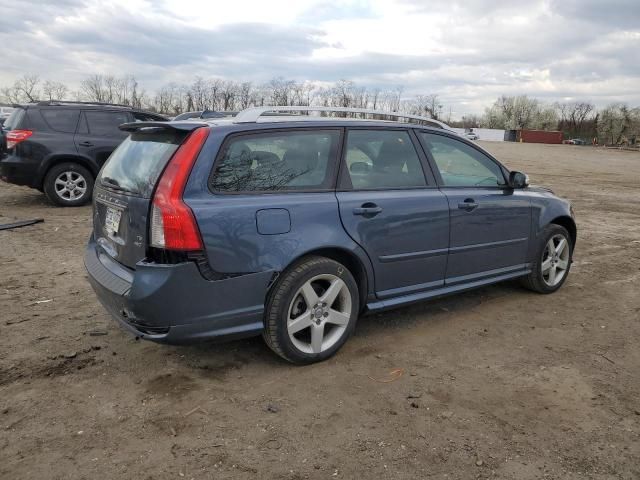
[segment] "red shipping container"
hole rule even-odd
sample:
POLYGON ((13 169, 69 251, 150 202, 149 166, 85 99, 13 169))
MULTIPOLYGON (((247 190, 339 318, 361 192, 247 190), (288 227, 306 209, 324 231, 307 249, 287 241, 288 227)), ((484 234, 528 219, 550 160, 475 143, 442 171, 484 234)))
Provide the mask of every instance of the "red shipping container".
POLYGON ((531 130, 520 130, 518 132, 517 141, 528 143, 561 144, 563 139, 563 133, 560 131, 553 131, 531 130))

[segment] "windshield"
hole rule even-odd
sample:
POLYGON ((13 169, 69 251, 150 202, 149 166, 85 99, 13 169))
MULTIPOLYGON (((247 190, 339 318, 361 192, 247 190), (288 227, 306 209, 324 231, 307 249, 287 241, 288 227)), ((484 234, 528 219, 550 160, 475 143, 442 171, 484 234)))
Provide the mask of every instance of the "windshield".
POLYGON ((151 196, 154 186, 167 163, 180 144, 183 135, 172 132, 158 132, 154 133, 134 133, 124 140, 109 158, 100 172, 98 180, 102 186, 147 198, 151 196))

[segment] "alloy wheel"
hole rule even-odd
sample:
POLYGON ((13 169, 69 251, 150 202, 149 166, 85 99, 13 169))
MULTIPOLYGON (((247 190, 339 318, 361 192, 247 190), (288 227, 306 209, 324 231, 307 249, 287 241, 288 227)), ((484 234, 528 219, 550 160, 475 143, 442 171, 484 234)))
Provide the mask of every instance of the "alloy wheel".
POLYGON ((322 274, 307 280, 294 296, 288 310, 287 325, 287 331, 290 339, 296 348, 304 353, 311 354, 321 353, 329 349, 337 343, 345 333, 350 320, 352 309, 351 294, 345 282, 340 278, 332 274, 322 274))
POLYGON ((548 286, 553 287, 559 284, 566 275, 569 267, 570 251, 569 243, 566 237, 560 234, 555 234, 548 241, 543 252, 541 267, 543 280, 548 286))
POLYGON ((59 197, 65 201, 74 201, 84 196, 87 191, 87 182, 83 175, 74 171, 64 171, 57 176, 54 183, 55 192, 59 197))

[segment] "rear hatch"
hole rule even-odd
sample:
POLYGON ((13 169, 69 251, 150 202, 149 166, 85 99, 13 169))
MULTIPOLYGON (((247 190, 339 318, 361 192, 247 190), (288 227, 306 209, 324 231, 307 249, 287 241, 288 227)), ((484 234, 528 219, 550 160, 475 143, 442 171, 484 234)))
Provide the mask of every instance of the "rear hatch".
POLYGON ((138 261, 145 259, 148 233, 148 222, 154 189, 165 167, 189 131, 151 126, 136 129, 111 155, 100 172, 96 180, 93 205, 94 237, 99 247, 108 255, 121 264, 133 269, 138 261))
POLYGON ((24 120, 26 110, 23 108, 15 108, 15 110, 11 113, 2 126, 0 126, 0 159, 4 157, 8 152, 7 146, 6 135, 9 131, 24 128, 23 123, 23 118, 24 120))

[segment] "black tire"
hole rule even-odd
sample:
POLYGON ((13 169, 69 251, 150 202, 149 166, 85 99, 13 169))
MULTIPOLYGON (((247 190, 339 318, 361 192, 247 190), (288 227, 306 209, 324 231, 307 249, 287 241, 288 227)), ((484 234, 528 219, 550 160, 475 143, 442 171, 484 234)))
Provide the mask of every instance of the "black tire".
POLYGON ((44 192, 49 201, 57 205, 67 207, 72 207, 84 205, 91 201, 94 184, 94 180, 93 176, 89 170, 83 166, 73 162, 65 162, 53 166, 47 173, 44 180, 43 187, 44 192), (77 178, 81 177, 84 181, 78 184, 84 186, 84 191, 75 198, 65 198, 65 194, 69 192, 58 193, 56 183, 56 179, 68 172, 73 177, 77 178))
POLYGON ((544 294, 549 294, 558 290, 564 283, 569 275, 573 253, 573 246, 571 237, 565 228, 556 224, 548 224, 539 237, 531 273, 521 279, 522 285, 533 291, 544 294), (562 236, 566 241, 569 249, 568 258, 568 264, 564 274, 557 284, 551 285, 546 281, 544 277, 542 264, 547 244, 551 239, 558 236, 562 236))
MULTIPOLYGON (((316 256, 310 256, 301 260, 282 273, 268 296, 265 310, 263 338, 269 347, 277 354, 288 361, 297 364, 308 364, 322 361, 334 355, 342 346, 353 332, 356 324, 359 310, 359 296, 357 283, 349 270, 341 264, 328 258, 316 256), (305 303, 299 291, 308 281, 323 275, 334 276, 342 280, 347 288, 350 301, 349 307, 345 289, 339 302, 345 301, 345 309, 350 311, 348 321, 345 327, 337 327, 342 333, 336 333, 336 342, 329 348, 319 353, 307 352, 300 349, 289 336, 288 325, 290 314, 290 308, 294 308, 293 301, 305 303)), ((313 285, 320 297, 322 296, 322 285, 317 285, 315 281, 313 285)), ((334 325, 327 322, 328 328, 323 323, 323 328, 327 328, 330 336, 333 332, 334 325)), ((311 312, 313 308, 305 305, 306 311, 311 312)), ((315 326, 311 325, 308 331, 309 335, 315 326)), ((338 304, 331 303, 328 308, 338 304)), ((305 335, 306 328, 300 332, 305 335)))

